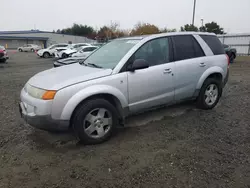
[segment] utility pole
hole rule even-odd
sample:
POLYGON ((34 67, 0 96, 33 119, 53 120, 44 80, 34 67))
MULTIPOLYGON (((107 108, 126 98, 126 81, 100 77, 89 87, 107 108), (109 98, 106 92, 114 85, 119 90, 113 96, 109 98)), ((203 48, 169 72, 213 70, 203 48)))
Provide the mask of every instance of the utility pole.
POLYGON ((195 13, 196 5, 196 0, 194 0, 193 13, 192 25, 194 26, 195 13))
POLYGON ((201 23, 202 27, 204 26, 203 23, 204 19, 201 19, 201 23))

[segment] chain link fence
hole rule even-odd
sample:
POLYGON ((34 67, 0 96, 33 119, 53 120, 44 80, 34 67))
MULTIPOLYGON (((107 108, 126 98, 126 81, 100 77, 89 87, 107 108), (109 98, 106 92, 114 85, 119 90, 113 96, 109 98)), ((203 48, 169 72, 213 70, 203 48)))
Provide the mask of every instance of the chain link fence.
POLYGON ((250 33, 246 34, 232 34, 218 35, 218 37, 222 43, 230 46, 231 47, 236 49, 237 51, 237 55, 240 56, 250 56, 250 33))

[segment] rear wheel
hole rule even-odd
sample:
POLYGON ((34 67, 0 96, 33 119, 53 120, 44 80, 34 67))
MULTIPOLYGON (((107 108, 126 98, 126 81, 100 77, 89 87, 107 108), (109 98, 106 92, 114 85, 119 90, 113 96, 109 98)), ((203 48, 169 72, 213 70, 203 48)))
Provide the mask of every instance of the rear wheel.
POLYGON ((31 52, 34 52, 34 49, 31 49, 31 52))
POLYGON ((78 108, 73 119, 73 128, 76 135, 80 140, 81 141, 86 144, 96 144, 101 143, 109 139, 114 132, 118 123, 118 116, 116 108, 110 103, 106 100, 102 99, 95 99, 84 102, 79 108, 78 108))
POLYGON ((47 52, 46 51, 43 55, 44 58, 49 58, 50 54, 47 52))
POLYGON ((197 107, 203 109, 211 109, 215 107, 219 100, 221 96, 222 92, 222 82, 217 79, 211 78, 207 78, 209 79, 206 79, 200 91, 197 101, 197 107))

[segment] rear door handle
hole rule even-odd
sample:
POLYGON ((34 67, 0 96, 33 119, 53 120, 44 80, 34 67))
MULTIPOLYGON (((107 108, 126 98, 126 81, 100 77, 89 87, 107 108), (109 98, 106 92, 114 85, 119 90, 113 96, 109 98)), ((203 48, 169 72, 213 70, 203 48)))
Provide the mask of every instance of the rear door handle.
POLYGON ((165 69, 163 72, 164 74, 169 73, 173 72, 172 71, 172 69, 170 67, 169 69, 165 69))
POLYGON ((198 65, 201 67, 205 67, 207 65, 203 62, 198 65))

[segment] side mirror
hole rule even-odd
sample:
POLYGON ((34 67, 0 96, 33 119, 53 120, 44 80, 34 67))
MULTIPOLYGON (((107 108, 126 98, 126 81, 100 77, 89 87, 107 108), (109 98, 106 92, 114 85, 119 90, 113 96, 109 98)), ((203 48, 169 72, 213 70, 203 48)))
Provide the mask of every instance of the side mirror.
POLYGON ((142 59, 136 59, 133 63, 128 66, 128 71, 132 71, 132 72, 136 70, 148 68, 149 66, 148 62, 146 60, 142 59))

